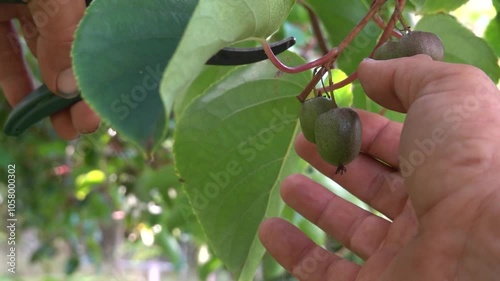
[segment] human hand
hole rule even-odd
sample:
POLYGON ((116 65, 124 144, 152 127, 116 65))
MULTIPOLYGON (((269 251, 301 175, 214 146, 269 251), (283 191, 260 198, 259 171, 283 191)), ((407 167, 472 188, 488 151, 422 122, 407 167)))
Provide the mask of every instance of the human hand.
POLYGON ((367 280, 449 280, 498 280, 500 275, 500 202, 500 177, 497 172, 500 165, 500 92, 484 73, 474 67, 432 61, 428 56, 421 56, 384 61, 364 61, 359 68, 359 79, 368 96, 387 108, 408 113, 404 125, 390 121, 380 115, 358 110, 363 126, 362 154, 350 164, 346 176, 335 175, 336 168, 324 162, 316 152, 315 145, 306 141, 302 135, 297 138, 296 147, 298 154, 323 173, 337 182, 353 194, 386 216, 390 221, 367 212, 335 195, 317 183, 301 175, 289 176, 282 185, 281 194, 285 202, 338 241, 365 260, 365 265, 361 266, 340 258, 315 244, 297 228, 280 219, 269 219, 262 223, 259 232, 260 239, 271 255, 288 270, 301 280, 332 280, 336 281, 367 280))
MULTIPOLYGON (((29 48, 38 61, 43 81, 51 91, 63 97, 74 97, 78 92, 77 84, 71 66, 70 53, 74 32, 85 10, 85 0, 64 1, 32 0, 26 5, 0 4, 0 85, 5 93, 9 103, 14 106, 33 90, 33 84, 28 69, 25 64, 17 33, 11 20, 15 18, 20 20, 24 37, 29 48)), ((80 133, 88 133, 96 130, 100 121, 98 116, 83 102, 78 102, 70 108, 57 113, 50 117, 57 134, 66 139, 73 139, 80 133)))

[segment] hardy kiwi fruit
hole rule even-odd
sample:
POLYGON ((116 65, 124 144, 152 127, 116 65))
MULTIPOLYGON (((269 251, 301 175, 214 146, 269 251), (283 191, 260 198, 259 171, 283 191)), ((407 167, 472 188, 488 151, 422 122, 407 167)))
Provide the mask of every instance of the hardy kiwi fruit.
POLYGON ((356 158, 359 153, 361 148, 362 130, 360 118, 356 112, 349 108, 336 108, 328 111, 322 114, 317 118, 315 126, 316 147, 318 152, 322 159, 331 164, 338 167, 336 173, 342 174, 347 171, 344 166, 356 158))
POLYGON ((377 60, 387 60, 402 57, 400 47, 401 43, 398 41, 396 41, 391 40, 384 43, 375 50, 373 58, 377 60))
POLYGON ((331 100, 327 98, 321 96, 306 100, 302 105, 300 111, 299 118, 302 131, 305 138, 310 142, 315 143, 315 123, 319 115, 324 113, 333 108, 333 104, 331 100))
POLYGON ((374 53, 373 59, 382 60, 413 56, 419 54, 425 54, 430 56, 434 60, 440 61, 443 60, 444 54, 444 47, 439 37, 433 33, 420 31, 409 31, 398 41, 388 41, 381 45, 374 53))

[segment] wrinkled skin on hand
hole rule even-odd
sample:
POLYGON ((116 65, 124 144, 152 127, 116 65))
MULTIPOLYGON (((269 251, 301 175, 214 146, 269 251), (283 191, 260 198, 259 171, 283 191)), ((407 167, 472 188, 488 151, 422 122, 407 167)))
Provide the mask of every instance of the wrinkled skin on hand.
POLYGON ((349 165, 347 175, 335 176, 335 168, 321 160, 314 146, 301 136, 295 141, 298 154, 326 175, 335 180, 349 191, 390 219, 386 220, 363 210, 330 192, 324 187, 301 175, 292 175, 283 183, 281 194, 285 202, 366 261, 363 266, 347 261, 317 246, 299 230, 287 222, 274 218, 263 222, 260 229, 260 238, 267 250, 288 270, 301 280, 332 280, 336 281, 367 280, 426 280, 430 281, 481 280, 498 280, 500 273, 500 222, 500 177, 498 171, 500 167, 500 91, 483 72, 473 67, 432 61, 428 56, 420 55, 415 57, 384 61, 363 61, 359 68, 359 79, 366 92, 373 100, 390 109, 409 113, 404 124, 395 123, 379 115, 358 110, 363 126, 362 154, 349 165))
MULTIPOLYGON (((85 10, 85 0, 59 1, 31 0, 28 5, 20 4, 0 4, 0 84, 10 104, 14 106, 33 90, 32 78, 29 73, 29 69, 25 64, 17 33, 11 20, 16 18, 20 20, 24 37, 29 48, 38 61, 43 81, 51 91, 61 95, 74 93, 78 90, 71 66, 70 52, 75 30, 85 10)), ((83 102, 78 102, 70 108, 57 113, 51 116, 51 120, 58 135, 65 139, 74 139, 81 133, 88 133, 96 130, 100 121, 97 115, 83 102)))

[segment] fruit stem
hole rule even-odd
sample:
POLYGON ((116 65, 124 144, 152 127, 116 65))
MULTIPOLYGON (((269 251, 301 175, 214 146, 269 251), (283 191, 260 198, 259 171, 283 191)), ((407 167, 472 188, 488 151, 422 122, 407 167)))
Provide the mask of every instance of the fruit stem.
POLYGON ((320 89, 319 92, 321 94, 325 92, 328 92, 336 90, 344 87, 350 84, 356 80, 358 76, 357 70, 349 76, 343 80, 337 83, 333 83, 327 87, 323 89, 320 89))
POLYGON ((347 168, 346 170, 345 166, 341 165, 342 166, 338 166, 338 168, 336 170, 335 175, 339 174, 341 175, 345 175, 343 174, 347 173, 347 168))
POLYGON ((386 26, 378 42, 372 51, 369 57, 372 58, 375 51, 378 47, 384 43, 390 38, 391 34, 394 30, 396 24, 400 16, 400 10, 401 12, 403 8, 404 10, 405 0, 395 0, 399 2, 398 3, 394 9, 394 10, 389 21, 386 26))
MULTIPOLYGON (((313 67, 321 66, 321 70, 316 73, 313 78, 310 82, 306 87, 297 97, 299 101, 304 102, 308 94, 312 91, 323 76, 326 72, 324 68, 331 69, 334 63, 337 58, 347 47, 355 38, 360 32, 371 20, 385 3, 388 0, 373 0, 372 4, 369 11, 351 31, 343 41, 336 47, 329 51, 329 53, 321 58, 315 61, 316 62, 325 58, 327 59, 322 63, 313 67), (332 53, 335 49, 335 51, 332 55, 332 53)), ((268 56, 273 63, 273 64, 280 63, 279 60, 273 61, 269 55, 268 56)), ((264 46, 264 51, 265 49, 267 55, 269 47, 264 46)), ((388 25, 385 30, 386 32, 391 25, 388 25)), ((279 67, 287 68, 286 66, 282 65, 279 67)), ((394 25, 390 28, 393 29, 394 25)), ((387 40, 388 36, 384 39, 387 40)), ((278 69, 285 71, 280 68, 278 69)))
MULTIPOLYGON (((385 30, 386 26, 386 25, 383 21, 379 15, 375 15, 373 19, 376 24, 383 30, 385 30)), ((393 36, 397 38, 401 38, 402 37, 402 33, 398 30, 397 29, 393 29, 391 33, 391 36, 393 36)))
POLYGON ((298 0, 298 3, 302 5, 307 11, 309 15, 312 26, 313 31, 317 40, 319 47, 323 54, 324 55, 328 54, 330 48, 329 48, 325 38, 321 29, 319 20, 317 15, 310 5, 302 0, 298 0))
MULTIPOLYGON (((333 108, 338 108, 335 97, 334 91, 333 89, 330 91, 331 95, 332 104, 333 108)), ((334 85, 333 81, 333 77, 330 68, 328 71, 329 86, 330 86, 334 85)))
POLYGON ((410 27, 404 17, 402 13, 402 12, 404 9, 406 2, 406 0, 397 0, 397 1, 399 5, 399 20, 402 25, 404 29, 404 30, 408 30, 410 27))
POLYGON ((309 94, 310 92, 314 90, 317 84, 322 78, 325 73, 326 73, 325 68, 322 67, 316 72, 311 80, 304 89, 298 96, 297 94, 297 99, 302 103, 303 103, 309 94))
MULTIPOLYGON (((347 47, 367 24, 380 9, 387 0, 374 0, 370 9, 360 22, 353 29, 349 34, 338 46, 331 49, 327 54, 320 58, 311 62, 295 67, 289 67, 282 63, 274 54, 265 38, 258 39, 261 43, 266 54, 269 59, 277 68, 283 72, 292 74, 302 72, 317 67, 321 66, 325 67, 332 66, 334 62, 337 58, 347 47)), ((312 89, 305 91, 307 97, 307 95, 312 89)), ((305 96, 298 99, 301 100, 305 100, 305 96)), ((316 83, 320 80, 316 79, 316 83)))
MULTIPOLYGON (((371 20, 385 3, 388 0, 374 0, 370 9, 368 12, 352 30, 349 34, 338 46, 338 54, 337 56, 341 54, 356 37, 361 31, 371 20)), ((332 61, 330 64, 333 65, 332 61)))
MULTIPOLYGON (((373 57, 374 51, 382 44, 387 41, 390 36, 396 34, 394 28, 399 17, 400 13, 404 8, 405 0, 397 0, 399 4, 395 8, 387 25, 385 25, 384 30, 376 46, 372 52, 369 57, 373 57)), ((348 85, 353 82, 357 79, 357 72, 355 72, 349 76, 345 79, 337 83, 333 83, 327 87, 319 90, 320 95, 321 94, 327 91, 333 91, 341 88, 348 85)), ((397 36, 400 37, 403 35, 397 32, 397 36)), ((378 15, 374 17, 374 19, 378 17, 378 15)), ((380 21, 382 19, 378 18, 380 21)), ((383 25, 383 22, 380 23, 383 25)))

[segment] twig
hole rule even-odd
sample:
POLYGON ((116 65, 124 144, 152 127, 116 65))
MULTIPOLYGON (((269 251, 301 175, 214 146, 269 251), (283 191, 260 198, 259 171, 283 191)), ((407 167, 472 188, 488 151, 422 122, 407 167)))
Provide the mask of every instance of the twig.
POLYGON ((286 73, 292 73, 290 74, 298 73, 314 68, 321 66, 327 63, 332 57, 334 58, 338 56, 338 49, 336 48, 331 49, 326 55, 318 59, 308 63, 299 66, 293 67, 289 67, 282 63, 274 54, 270 46, 265 39, 261 39, 262 46, 268 58, 273 64, 276 67, 280 70, 286 73))
POLYGON ((303 103, 309 94, 310 92, 314 90, 317 84, 321 79, 325 73, 325 68, 321 67, 317 73, 316 73, 308 84, 304 89, 298 96, 297 94, 297 99, 302 103, 303 103))
MULTIPOLYGON (((337 105, 334 93, 334 90, 331 90, 331 98, 333 106, 333 108, 338 108, 338 105, 337 105)), ((328 72, 329 86, 332 86, 334 84, 333 81, 333 77, 331 71, 331 69, 329 69, 328 72)))
POLYGON ((338 89, 342 88, 350 84, 356 80, 358 76, 357 70, 349 76, 343 80, 337 83, 332 84, 325 88, 319 90, 319 94, 321 94, 324 92, 334 91, 338 89))
MULTIPOLYGON (((399 18, 401 12, 404 8, 405 0, 395 0, 399 2, 395 8, 391 17, 388 24, 385 26, 384 31, 381 36, 376 46, 372 52, 369 57, 373 57, 373 52, 391 36, 391 32, 394 32, 394 28, 399 18)), ((332 91, 343 87, 353 82, 357 79, 357 72, 355 72, 345 79, 335 84, 330 85, 326 88, 319 90, 319 93, 322 93, 324 91, 332 91)))
POLYGON ((298 3, 302 5, 307 11, 309 15, 311 22, 313 31, 317 40, 319 47, 323 54, 324 55, 328 54, 329 50, 326 40, 321 29, 320 24, 318 17, 315 12, 309 4, 301 0, 298 0, 298 3))
MULTIPOLYGON (((361 20, 352 30, 346 38, 335 48, 336 52, 335 56, 330 57, 327 55, 322 58, 328 57, 329 60, 324 64, 323 63, 321 67, 330 69, 333 64, 337 58, 347 47, 380 9, 387 0, 374 0, 369 11, 361 20)), ((297 97, 299 101, 303 102, 307 96, 313 89, 317 83, 325 73, 324 71, 319 71, 313 78, 313 80, 307 86, 297 97)))
MULTIPOLYGON (((385 30, 386 26, 386 25, 383 21, 379 15, 375 15, 373 19, 374 22, 383 30, 385 30)), ((401 38, 402 36, 401 32, 398 31, 400 30, 394 29, 393 28, 391 36, 398 37, 396 38, 401 38)))

